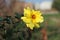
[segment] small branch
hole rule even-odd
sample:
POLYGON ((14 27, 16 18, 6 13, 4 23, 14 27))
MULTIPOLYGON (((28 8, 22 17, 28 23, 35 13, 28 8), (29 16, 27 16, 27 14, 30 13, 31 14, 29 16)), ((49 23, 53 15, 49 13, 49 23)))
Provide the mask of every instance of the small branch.
POLYGON ((42 40, 47 40, 47 34, 46 29, 42 29, 42 40))

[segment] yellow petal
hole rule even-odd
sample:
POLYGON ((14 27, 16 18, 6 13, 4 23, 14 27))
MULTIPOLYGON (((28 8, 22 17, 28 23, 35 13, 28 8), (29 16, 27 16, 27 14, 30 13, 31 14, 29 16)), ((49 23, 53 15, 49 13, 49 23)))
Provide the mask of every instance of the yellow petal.
POLYGON ((36 15, 40 15, 38 16, 42 15, 40 11, 38 11, 32 10, 32 13, 36 15))
POLYGON ((40 26, 39 24, 35 24, 38 29, 40 26))
POLYGON ((24 9, 24 16, 26 17, 30 17, 31 15, 31 9, 27 8, 28 9, 24 9))
POLYGON ((35 19, 36 23, 40 23, 38 22, 42 23, 44 20, 42 16, 41 16, 39 17, 38 17, 35 19))
POLYGON ((31 24, 26 24, 28 28, 29 27, 32 31, 34 27, 34 24, 30 23, 31 24))
POLYGON ((37 11, 37 14, 41 16, 43 14, 39 11, 37 11))
POLYGON ((22 20, 26 23, 30 23, 31 21, 31 19, 26 17, 21 17, 22 20))
POLYGON ((40 19, 40 23, 41 23, 45 20, 44 19, 41 15, 40 19))

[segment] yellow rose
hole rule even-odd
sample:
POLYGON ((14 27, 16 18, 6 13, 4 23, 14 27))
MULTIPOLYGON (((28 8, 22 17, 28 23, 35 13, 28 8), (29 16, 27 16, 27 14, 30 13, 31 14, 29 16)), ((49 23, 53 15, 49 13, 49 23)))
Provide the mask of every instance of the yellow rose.
POLYGON ((38 23, 42 23, 44 20, 42 15, 40 11, 31 10, 29 7, 25 8, 24 9, 24 16, 20 18, 26 23, 27 27, 29 27, 32 31, 34 27, 40 28, 38 27, 40 27, 38 23))

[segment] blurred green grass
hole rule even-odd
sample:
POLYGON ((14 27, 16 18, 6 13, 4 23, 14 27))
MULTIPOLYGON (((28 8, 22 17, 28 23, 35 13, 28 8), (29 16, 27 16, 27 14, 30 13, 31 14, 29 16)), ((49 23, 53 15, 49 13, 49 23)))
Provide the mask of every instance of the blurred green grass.
MULTIPOLYGON (((38 29, 34 29, 32 33, 32 37, 31 40, 42 40, 42 36, 41 29, 46 28, 47 32, 47 34, 48 40, 60 40, 60 14, 43 14, 44 20, 44 22, 40 24, 40 28, 38 29)), ((26 26, 24 22, 22 20, 21 22, 17 22, 15 23, 13 28, 12 29, 8 29, 6 32, 8 33, 6 33, 7 39, 6 40, 10 39, 11 40, 11 39, 18 40, 21 38, 21 40, 25 40, 24 37, 24 36, 27 37, 28 37, 28 32, 25 30, 29 30, 24 26, 26 26), (23 36, 23 32, 25 33, 27 33, 23 36), (16 35, 16 33, 17 33, 17 34, 16 35), (12 35, 11 36, 11 34, 12 34, 12 35), (9 37, 8 38, 8 36, 9 36, 9 37), (18 39, 18 37, 19 37, 19 38, 18 39)), ((21 15, 19 15, 18 19, 19 19, 21 15)), ((10 24, 9 23, 9 25, 10 25, 10 24)))
MULTIPOLYGON (((47 28, 47 32, 48 40, 60 40, 60 21, 59 23, 60 19, 60 14, 47 14, 42 16, 44 16, 44 22, 41 24, 40 24, 43 29, 44 27, 47 28)), ((41 34, 39 30, 37 33, 37 31, 31 35, 33 36, 32 39, 33 40, 40 40, 41 38, 41 34)))
MULTIPOLYGON (((48 40, 59 40, 60 38, 60 29, 59 31, 60 27, 60 21, 59 23, 60 19, 60 14, 43 14, 44 20, 44 22, 40 24, 40 28, 38 29, 34 29, 34 32, 32 32, 32 36, 31 40, 41 40, 42 38, 41 31, 39 31, 39 29, 43 28, 41 29, 45 28, 46 28, 47 32, 48 40)), ((18 31, 19 29, 20 27, 22 29, 20 26, 23 26, 23 24, 17 26, 19 26, 17 29, 18 31)))

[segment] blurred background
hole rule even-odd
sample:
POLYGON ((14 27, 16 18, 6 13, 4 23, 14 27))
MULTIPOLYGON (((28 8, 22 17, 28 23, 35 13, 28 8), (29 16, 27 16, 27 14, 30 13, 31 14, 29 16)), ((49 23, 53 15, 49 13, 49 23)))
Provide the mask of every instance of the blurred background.
MULTIPOLYGON (((46 34, 47 38, 46 40, 60 40, 60 0, 0 0, 0 21, 2 16, 2 18, 5 18, 5 16, 10 16, 14 17, 16 12, 17 13, 19 14, 17 15, 21 15, 23 13, 23 9, 27 7, 30 7, 31 9, 38 10, 42 12, 44 19, 44 21, 41 25, 42 30, 44 27, 46 30, 46 32, 47 36, 46 34)), ((41 40, 41 33, 40 30, 39 32, 37 28, 36 30, 34 30, 33 34, 32 32, 32 36, 31 40, 41 40)), ((0 38, 2 40, 6 40, 3 38, 6 38, 1 36, 2 35, 6 36, 4 35, 5 33, 4 34, 5 30, 3 32, 3 29, 0 29, 0 38)), ((16 34, 14 34, 13 38, 17 35, 19 34, 14 35, 16 34)), ((15 39, 13 40, 17 40, 17 38, 15 39)), ((18 40, 21 40, 19 38, 18 40)), ((0 24, 2 24, 1 22, 0 24)), ((9 39, 5 39, 7 40, 9 39)), ((12 40, 11 38, 10 40, 12 40)), ((0 26, 0 28, 1 28, 1 27, 0 26)), ((8 28, 8 27, 7 26, 7 28, 8 28)))

